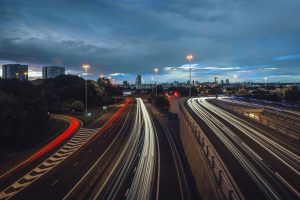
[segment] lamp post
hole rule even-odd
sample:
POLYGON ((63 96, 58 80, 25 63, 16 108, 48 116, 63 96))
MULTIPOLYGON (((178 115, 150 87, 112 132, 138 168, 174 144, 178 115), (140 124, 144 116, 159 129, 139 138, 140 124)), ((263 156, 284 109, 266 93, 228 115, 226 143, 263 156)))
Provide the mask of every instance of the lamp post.
POLYGON ((156 79, 157 81, 157 76, 159 69, 158 68, 154 68, 155 77, 155 81, 156 93, 156 97, 157 95, 157 86, 156 79))
POLYGON ((190 85, 189 90, 189 97, 191 97, 191 90, 192 86, 191 81, 192 72, 191 74, 192 69, 191 66, 191 62, 193 59, 193 55, 192 54, 188 54, 186 57, 186 58, 189 62, 189 71, 190 75, 189 73, 190 79, 189 87, 190 85))
POLYGON ((28 73, 26 72, 24 72, 25 79, 27 82, 28 78, 28 73))
POLYGON ((237 88, 236 84, 237 80, 237 75, 233 75, 234 83, 234 92, 237 88))
POLYGON ((154 92, 153 84, 154 82, 154 77, 152 75, 151 79, 151 83, 152 91, 152 96, 154 92))
POLYGON ((82 66, 85 70, 86 77, 85 84, 85 104, 86 110, 85 108, 85 113, 87 116, 87 71, 90 66, 87 64, 85 64, 82 66))
POLYGON ((267 83, 267 77, 264 77, 265 87, 266 89, 267 83))
POLYGON ((234 83, 236 83, 237 77, 237 75, 235 75, 233 76, 234 80, 234 83))

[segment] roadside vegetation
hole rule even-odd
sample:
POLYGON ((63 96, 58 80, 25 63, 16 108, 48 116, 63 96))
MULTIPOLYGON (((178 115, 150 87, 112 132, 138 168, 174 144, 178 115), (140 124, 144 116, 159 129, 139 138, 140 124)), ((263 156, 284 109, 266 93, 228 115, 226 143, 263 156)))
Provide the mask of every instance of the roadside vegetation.
POLYGON ((250 98, 258 99, 263 100, 279 102, 283 102, 283 101, 287 103, 296 103, 300 104, 300 89, 296 87, 292 87, 292 88, 288 90, 284 93, 280 94, 276 93, 271 93, 268 91, 260 90, 258 89, 255 91, 250 95, 242 95, 243 97, 250 98))
MULTIPOLYGON (((55 120, 50 120, 49 113, 69 114, 85 120, 82 116, 85 109, 85 80, 77 76, 69 75, 63 75, 52 79, 44 80, 27 81, 9 80, 0 79, 0 154, 0 161, 2 156, 8 153, 20 151, 31 147, 53 136, 55 130, 51 132, 51 128, 55 127, 64 128, 65 125, 60 124, 55 120)), ((91 119, 86 119, 88 122, 98 116, 103 112, 101 107, 115 102, 105 90, 114 91, 110 85, 100 85, 95 81, 88 80, 88 109, 92 115, 91 119)))

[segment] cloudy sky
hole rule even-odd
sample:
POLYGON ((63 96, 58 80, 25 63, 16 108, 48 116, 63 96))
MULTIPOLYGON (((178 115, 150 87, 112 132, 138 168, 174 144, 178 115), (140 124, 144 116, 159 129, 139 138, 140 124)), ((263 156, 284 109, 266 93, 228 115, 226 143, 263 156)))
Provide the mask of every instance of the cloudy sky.
POLYGON ((135 74, 142 74, 146 83, 150 81, 155 66, 159 68, 158 78, 160 82, 173 81, 186 81, 188 77, 188 70, 189 66, 185 58, 188 53, 195 55, 192 62, 193 74, 193 79, 200 81, 212 81, 216 75, 220 79, 230 78, 237 74, 238 81, 249 81, 262 82, 265 76, 272 82, 300 82, 300 0, 87 0, 0 0, 0 64, 9 63, 20 63, 29 64, 30 68, 29 76, 39 76, 43 65, 57 65, 66 66, 68 73, 77 74, 82 74, 82 64, 86 63, 90 64, 89 78, 95 79, 101 74, 113 76, 117 81, 127 80, 133 83, 135 74))

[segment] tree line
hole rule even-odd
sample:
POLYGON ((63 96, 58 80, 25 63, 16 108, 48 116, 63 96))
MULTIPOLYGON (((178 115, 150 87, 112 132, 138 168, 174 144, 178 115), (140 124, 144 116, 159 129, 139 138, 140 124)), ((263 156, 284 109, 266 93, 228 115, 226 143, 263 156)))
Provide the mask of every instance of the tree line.
MULTIPOLYGON (((52 79, 29 81, 21 81, 13 79, 0 79, 0 157, 6 152, 12 149, 16 150, 20 150, 38 142, 42 138, 49 126, 49 117, 48 113, 81 113, 84 111, 85 89, 85 80, 80 77, 72 75, 62 75, 52 79)), ((88 96, 88 107, 96 107, 106 105, 112 102, 112 100, 106 90, 107 85, 100 85, 94 81, 90 80, 87 82, 88 96)))

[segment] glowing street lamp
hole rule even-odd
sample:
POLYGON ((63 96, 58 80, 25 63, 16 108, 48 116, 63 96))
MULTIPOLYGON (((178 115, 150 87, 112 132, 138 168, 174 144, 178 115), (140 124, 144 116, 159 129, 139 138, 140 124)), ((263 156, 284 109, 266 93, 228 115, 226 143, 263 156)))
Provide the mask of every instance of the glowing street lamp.
POLYGON ((186 57, 186 58, 190 63, 193 59, 193 55, 192 54, 188 54, 186 57))
POLYGON ((154 68, 155 77, 155 81, 156 93, 156 97, 157 95, 157 86, 156 79, 157 81, 157 76, 159 69, 158 68, 154 68))
POLYGON ((25 80, 28 80, 28 73, 26 72, 24 72, 25 80))
POLYGON ((267 77, 264 77, 265 86, 266 88, 267 82, 267 77))
POLYGON ((266 77, 264 78, 265 82, 265 87, 267 87, 267 82, 268 78, 266 77))
POLYGON ((191 98, 191 86, 192 88, 191 81, 192 76, 191 78, 192 75, 191 70, 192 72, 191 63, 193 59, 193 55, 192 54, 188 54, 186 57, 187 61, 188 60, 190 65, 189 69, 190 75, 189 73, 190 77, 190 82, 189 86, 190 86, 189 91, 189 95, 191 98))
POLYGON ((235 75, 233 76, 234 80, 234 83, 236 83, 237 77, 237 75, 235 75))
POLYGON ((85 64, 82 66, 85 70, 86 77, 85 84, 85 107, 86 107, 85 111, 86 115, 88 114, 87 111, 87 72, 88 68, 89 68, 91 67, 87 64, 85 64))

